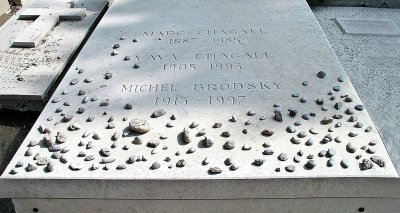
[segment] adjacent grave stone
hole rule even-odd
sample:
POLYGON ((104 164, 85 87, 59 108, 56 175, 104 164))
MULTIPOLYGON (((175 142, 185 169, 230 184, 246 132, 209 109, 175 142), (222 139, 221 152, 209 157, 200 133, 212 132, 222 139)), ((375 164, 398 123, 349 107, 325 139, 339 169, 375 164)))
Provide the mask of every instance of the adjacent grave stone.
POLYGON ((400 36, 400 31, 392 20, 384 19, 374 19, 354 18, 336 18, 335 21, 343 33, 347 34, 356 35, 371 35, 392 36, 400 36))
POLYGON ((2 39, 0 43, 0 108, 10 108, 22 110, 37 110, 43 108, 43 101, 50 89, 72 57, 96 21, 101 11, 105 9, 107 2, 106 0, 96 1, 92 0, 72 1, 61 0, 51 1, 36 0, 31 2, 9 20, 0 30, 0 35, 2 39))
MULTIPOLYGON (((47 209, 64 206, 71 210, 70 198, 89 198, 94 201, 73 207, 94 210, 97 202, 93 198, 112 200, 107 206, 137 206, 135 199, 163 201, 165 211, 178 212, 212 206, 216 199, 229 200, 218 207, 228 212, 238 199, 253 199, 257 206, 270 198, 307 198, 326 199, 326 205, 317 212, 332 212, 339 204, 344 211, 353 211, 354 204, 370 207, 367 197, 390 197, 395 189, 386 179, 399 177, 375 127, 305 1, 244 1, 214 0, 198 1, 137 1, 133 4, 129 1, 120 0, 114 2, 63 80, 1 178, 8 185, 2 192, 12 194, 18 210, 33 209, 33 203, 47 209), (33 194, 37 198, 59 198, 56 203, 18 198, 31 198, 33 194), (194 201, 189 207, 168 201, 182 199, 194 201), (37 192, 26 192, 27 187, 36 187, 43 184, 46 188, 37 192), (353 202, 343 203, 330 197, 350 197, 353 202), (20 178, 27 183, 17 185, 20 178)), ((291 205, 283 205, 282 211, 308 212, 310 208, 303 208, 304 202, 291 205)), ((394 200, 375 204, 390 209, 397 205, 394 200)), ((135 210, 152 211, 154 204, 150 206, 135 210)), ((253 211, 266 212, 264 206, 253 211)))

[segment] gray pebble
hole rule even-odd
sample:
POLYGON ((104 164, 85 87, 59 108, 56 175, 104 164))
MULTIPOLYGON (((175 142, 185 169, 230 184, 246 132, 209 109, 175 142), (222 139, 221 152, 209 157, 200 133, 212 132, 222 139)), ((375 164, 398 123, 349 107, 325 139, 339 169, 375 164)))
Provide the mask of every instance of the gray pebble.
POLYGON ((225 131, 223 132, 222 132, 221 136, 226 137, 230 137, 231 135, 229 131, 225 131))
POLYGON ((176 167, 180 168, 185 166, 186 165, 186 161, 182 159, 180 160, 176 163, 176 167))
POLYGON ((24 163, 20 161, 16 163, 18 164, 15 165, 15 167, 20 168, 18 167, 23 167, 24 165, 24 163))
POLYGON ((222 127, 222 123, 214 123, 213 128, 218 128, 222 127))
POLYGON ((202 165, 208 165, 209 163, 209 161, 207 157, 202 161, 202 165))
POLYGON ((136 119, 131 120, 129 124, 130 129, 135 132, 140 133, 145 133, 149 131, 150 129, 150 124, 146 121, 148 120, 143 120, 135 118, 136 119))
POLYGON ((307 97, 301 97, 300 102, 305 103, 307 102, 307 97))
POLYGON ((370 160, 366 159, 363 159, 361 163, 359 164, 360 170, 366 170, 371 169, 373 168, 373 164, 370 160))
POLYGON ((266 129, 262 130, 261 134, 265 136, 272 136, 274 133, 275 132, 271 129, 266 129))
POLYGON ((239 167, 236 163, 234 163, 228 168, 232 171, 234 171, 240 168, 239 167))
POLYGON ((315 140, 313 138, 309 138, 305 144, 305 145, 310 146, 312 146, 313 145, 315 140))
POLYGON ((203 142, 204 146, 207 147, 211 147, 214 143, 214 139, 211 137, 204 137, 203 142))
POLYGON ((235 147, 235 143, 232 141, 227 141, 223 146, 224 148, 229 150, 234 148, 235 147))
POLYGON ((340 91, 341 89, 341 87, 337 85, 335 86, 333 86, 333 91, 340 91))
POLYGON ((350 115, 349 122, 355 122, 359 119, 358 118, 356 115, 352 115, 351 117, 350 115))
POLYGON ((377 143, 377 141, 375 140, 373 140, 369 142, 370 147, 371 146, 375 146, 377 143))
POLYGON ((364 110, 364 106, 362 105, 356 105, 354 108, 358 111, 363 111, 364 110))
POLYGON ((161 143, 157 140, 150 140, 147 144, 148 147, 153 148, 155 148, 161 143))
POLYGON ((197 121, 193 121, 190 125, 189 127, 191 128, 195 128, 199 126, 200 125, 197 121))
POLYGON ((290 142, 293 144, 300 144, 301 142, 301 140, 297 138, 293 137, 290 139, 290 142))
POLYGON ((327 166, 330 167, 332 167, 333 166, 335 162, 334 158, 330 158, 327 162, 327 166))
POLYGON ((368 147, 366 151, 367 153, 372 154, 376 153, 376 148, 374 147, 368 147))
POLYGON ((286 128, 287 132, 291 133, 295 133, 296 131, 296 129, 294 125, 290 125, 286 128))
POLYGON ((288 172, 294 172, 296 169, 297 168, 293 165, 289 165, 285 167, 285 170, 288 172))
POLYGON ((206 130, 205 129, 201 129, 197 134, 197 136, 202 136, 206 135, 206 130))
POLYGON ((343 159, 340 164, 343 168, 348 168, 350 166, 350 162, 346 159, 343 159))
POLYGON ((130 156, 128 159, 128 163, 133 163, 137 161, 139 159, 138 156, 134 155, 130 156))
POLYGON ((274 153, 275 152, 271 149, 265 149, 263 152, 264 155, 273 155, 274 153))
POLYGON ((34 165, 30 163, 29 162, 26 168, 26 171, 29 172, 33 171, 37 169, 37 166, 34 165))
POLYGON ((359 122, 358 122, 353 126, 357 128, 362 128, 363 127, 363 123, 359 122))
POLYGON ((355 147, 353 143, 352 144, 351 142, 346 145, 346 150, 350 153, 355 153, 357 148, 355 147))
POLYGON ((234 161, 230 158, 228 158, 224 161, 225 165, 227 165, 228 166, 232 164, 233 162, 234 161))
POLYGON ((343 102, 339 102, 335 103, 334 107, 336 110, 340 110, 342 108, 343 104, 343 102))
POLYGON ((321 122, 321 123, 325 125, 329 124, 333 122, 333 119, 329 117, 324 117, 321 122))
POLYGON ((253 149, 252 148, 252 146, 245 144, 244 146, 243 144, 242 150, 246 150, 245 151, 253 149))
POLYGON ((322 71, 320 71, 317 73, 317 77, 320 78, 324 78, 326 76, 326 72, 322 71))
POLYGON ((106 164, 114 162, 114 161, 117 159, 112 157, 108 157, 106 158, 102 158, 101 162, 102 164, 106 164))
POLYGON ((299 156, 295 156, 293 159, 293 160, 295 163, 299 163, 301 161, 301 157, 299 156))
POLYGON ((243 124, 247 125, 251 125, 252 123, 252 121, 250 120, 248 120, 243 124))
POLYGON ((100 155, 107 157, 111 155, 111 154, 110 150, 106 148, 102 148, 99 153, 100 153, 100 155))
POLYGON ((289 115, 292 117, 295 117, 297 115, 298 111, 296 109, 292 109, 292 108, 287 111, 289 111, 289 115))
POLYGON ((255 159, 253 163, 254 165, 259 166, 263 165, 263 164, 265 161, 265 159, 255 159))
POLYGON ((222 173, 222 170, 218 167, 212 167, 207 171, 211 174, 217 174, 222 173))
POLYGON ((365 130, 365 132, 371 132, 372 131, 372 127, 370 126, 368 126, 365 130))
POLYGON ((309 114, 303 114, 301 117, 305 120, 309 120, 310 118, 309 114))
POLYGON ((286 153, 283 153, 279 154, 280 155, 276 158, 281 161, 285 161, 289 158, 288 157, 286 153))
POLYGON ((336 154, 336 150, 332 148, 329 148, 326 154, 327 157, 332 157, 336 154))
POLYGON ((274 119, 279 122, 282 122, 283 120, 282 113, 280 111, 276 111, 274 115, 274 119))
POLYGON ((319 157, 323 157, 326 156, 327 151, 325 150, 321 150, 318 154, 319 157))
POLYGON ((250 109, 247 113, 248 116, 254 116, 256 113, 256 111, 251 109, 251 111, 250 109))
POLYGON ((115 168, 118 170, 123 170, 127 168, 127 165, 125 164, 120 164, 115 168))
POLYGON ((155 111, 154 111, 151 116, 152 118, 156 118, 162 116, 166 114, 166 110, 164 109, 160 109, 155 111))
POLYGON ((355 113, 353 109, 349 108, 347 108, 345 112, 346 114, 351 115, 355 113))
POLYGON ((271 143, 269 142, 264 142, 263 145, 263 147, 267 148, 271 147, 271 143))
POLYGON ((111 138, 112 141, 116 141, 120 138, 121 134, 118 132, 114 132, 114 133, 111 138))
POLYGON ((92 137, 92 138, 96 140, 100 140, 101 138, 101 137, 98 133, 94 133, 92 137))
POLYGON ((382 157, 378 156, 372 156, 370 159, 370 160, 378 165, 378 166, 383 167, 385 166, 385 162, 382 157))
POLYGON ((298 134, 299 139, 300 138, 303 138, 307 136, 307 133, 304 131, 300 131, 298 134))
POLYGON ((192 147, 188 149, 187 153, 190 154, 196 152, 197 149, 194 147, 192 147))
POLYGON ((351 131, 348 135, 351 137, 355 137, 359 135, 357 134, 359 133, 351 131))
POLYGON ((93 155, 90 155, 86 156, 84 160, 87 161, 91 161, 95 159, 95 156, 93 155))
POLYGON ((305 166, 310 169, 313 169, 317 164, 318 163, 314 160, 308 160, 305 166))
POLYGON ((302 124, 302 122, 301 121, 297 121, 293 124, 296 126, 301 126, 302 124))
POLYGON ((297 93, 292 93, 292 97, 299 97, 299 94, 297 93))
POLYGON ((87 154, 83 151, 81 151, 78 153, 78 157, 85 157, 86 155, 87 154))
POLYGON ((82 169, 83 167, 83 165, 79 163, 71 163, 69 166, 70 169, 74 171, 77 171, 82 169))
POLYGON ((324 99, 323 98, 319 98, 314 101, 319 105, 323 105, 324 103, 324 99))
POLYGON ((67 163, 69 160, 67 156, 65 155, 61 155, 60 160, 59 158, 60 162, 65 163, 67 163))
POLYGON ((318 134, 319 133, 317 129, 313 128, 312 128, 308 131, 312 134, 318 134))

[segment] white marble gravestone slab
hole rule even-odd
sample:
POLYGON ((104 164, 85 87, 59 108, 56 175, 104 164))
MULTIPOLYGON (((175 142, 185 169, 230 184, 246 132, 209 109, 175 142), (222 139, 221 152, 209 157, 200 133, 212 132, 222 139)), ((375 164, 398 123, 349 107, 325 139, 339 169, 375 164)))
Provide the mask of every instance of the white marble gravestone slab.
POLYGON ((355 18, 336 18, 335 21, 343 33, 347 34, 356 35, 371 35, 392 36, 400 36, 400 31, 393 21, 388 19, 375 19, 355 18))
POLYGON ((362 104, 314 18, 301 13, 275 14, 280 6, 288 6, 283 2, 260 1, 241 10, 240 3, 231 3, 216 13, 223 3, 185 3, 176 1, 170 4, 158 2, 158 8, 144 2, 137 2, 133 10, 127 1, 117 1, 115 6, 107 13, 53 96, 11 163, 9 169, 14 168, 16 162, 37 163, 31 158, 37 153, 49 158, 57 151, 49 151, 43 137, 47 135, 56 148, 68 147, 70 151, 61 154, 69 158, 67 164, 53 159, 55 171, 48 173, 41 169, 28 172, 20 168, 20 172, 12 177, 36 178, 152 178, 255 178, 278 177, 337 177, 358 176, 391 177, 397 175, 379 135, 365 109, 357 110, 357 106, 362 104), (148 121, 151 130, 142 135, 129 129, 129 122, 135 118, 148 121), (371 169, 361 170, 359 165, 362 161, 376 155, 381 157, 386 163, 383 168, 375 164, 371 169), (328 156, 320 157, 321 152, 335 150, 333 166, 327 167, 328 156), (148 160, 130 164, 126 163, 131 155, 143 156, 148 160), (223 162, 229 157, 240 167, 233 172, 223 162), (102 148, 109 150, 115 161, 105 164, 106 155, 100 153, 102 148), (223 172, 217 175, 210 175, 207 170, 211 167, 220 167, 223 172), (190 143, 184 142, 183 131, 185 127, 193 137, 190 143), (312 157, 317 164, 316 168, 310 169, 303 167, 312 157), (205 136, 213 139, 214 145, 208 148, 203 145, 205 136), (31 147, 32 156, 24 156, 31 141, 40 143, 31 147), (166 111, 165 115, 154 118, 151 113, 158 110, 166 111), (234 149, 227 149, 224 145, 228 140, 235 143, 234 149), (55 137, 59 134, 66 135, 66 140, 59 143, 55 137), (83 168, 72 172, 70 164, 79 164, 83 168), (281 111, 283 121, 276 120, 274 111, 281 111), (174 165, 180 160, 185 160, 186 166, 178 168, 174 165), (284 171, 289 164, 297 167, 295 172, 284 171), (144 141, 139 146, 133 142, 137 135, 144 141), (346 151, 350 142, 356 148, 354 153, 346 151), (253 165, 256 159, 266 160, 262 166, 253 165), (162 165, 159 169, 149 169, 155 161, 162 165), (93 171, 89 168, 95 163, 100 163, 100 169, 93 171), (269 136, 262 133, 264 129, 270 129, 275 133, 269 136), (277 160, 281 153, 288 156, 286 161, 277 160), (148 141, 159 141, 159 146, 151 147, 148 141), (289 109, 297 110, 297 116, 290 116, 289 109), (207 156, 209 164, 205 166, 201 163, 207 156), (348 161, 348 169, 341 164, 342 160, 348 161), (115 169, 120 165, 126 165, 126 169, 115 169), (296 132, 290 133, 289 127, 295 127, 296 132), (94 160, 83 160, 93 154, 94 160), (327 74, 323 77, 317 74, 322 71, 327 74), (324 137, 333 138, 324 143, 324 137), (206 135, 197 134, 204 129, 206 135), (335 103, 342 106, 336 110, 335 103), (216 123, 221 123, 222 127, 216 127, 216 123), (253 147, 247 151, 245 146, 253 147), (166 162, 167 156, 172 161, 166 162), (109 170, 102 170, 105 165, 109 170), (193 127, 192 122, 199 123, 193 127), (313 144, 306 143, 311 139, 313 144), (272 150, 273 154, 265 154, 272 150))
MULTIPOLYGON (((89 32, 100 12, 108 5, 106 0, 97 1, 93 0, 71 1, 61 0, 53 1, 35 0, 26 5, 3 26, 0 30, 1 41, 0 44, 0 103, 2 108, 17 108, 18 103, 28 103, 31 101, 43 101, 49 90, 71 58, 85 37, 89 32)), ((30 109, 29 104, 25 108, 30 109)))
POLYGON ((137 1, 119 0, 114 2, 99 24, 2 176, 2 180, 9 184, 6 191, 16 197, 28 197, 17 184, 20 179, 36 189, 42 183, 45 189, 27 193, 40 198, 158 199, 213 199, 283 197, 382 197, 390 183, 382 180, 398 176, 377 131, 307 4, 304 0, 288 1, 228 1, 178 1, 137 1), (131 129, 130 124, 134 119, 147 120, 145 125, 131 129), (364 182, 357 178, 376 183, 366 188, 359 188, 364 182))

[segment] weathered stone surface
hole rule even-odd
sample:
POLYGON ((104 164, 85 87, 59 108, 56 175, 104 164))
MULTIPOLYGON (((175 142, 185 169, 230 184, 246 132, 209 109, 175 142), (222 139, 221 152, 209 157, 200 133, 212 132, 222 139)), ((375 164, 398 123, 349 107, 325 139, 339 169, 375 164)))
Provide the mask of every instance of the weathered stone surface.
MULTIPOLYGON (((11 177, 32 177, 63 178, 164 179, 250 178, 313 177, 398 177, 396 172, 376 129, 369 132, 354 128, 355 122, 347 122, 353 114, 366 126, 374 127, 365 109, 360 111, 353 108, 362 104, 310 10, 302 1, 255 1, 249 4, 243 0, 235 1, 167 1, 157 0, 153 2, 140 1, 131 6, 124 1, 116 1, 104 17, 52 97, 57 101, 48 105, 17 153, 4 176, 22 159, 31 160, 23 155, 30 141, 40 139, 44 136, 38 131, 39 125, 52 128, 52 135, 61 131, 67 134, 67 143, 71 149, 66 155, 71 162, 65 163, 54 161, 56 172, 46 173, 38 169, 30 173, 20 171, 11 177), (376 156, 380 156, 385 163, 384 167, 376 166, 361 172, 356 156, 360 154, 367 155, 366 150, 359 149, 372 140, 376 140, 376 156), (129 123, 132 119, 147 120, 146 131, 135 131, 129 123), (76 156, 82 151, 97 158, 90 162, 76 156), (158 140, 161 136, 168 137, 156 146, 147 146, 147 141, 158 140), (357 146, 354 154, 346 151, 346 145, 351 142, 357 146), (67 167, 73 163, 79 163, 83 168, 74 172, 67 167), (68 127, 77 121, 81 126, 80 130, 68 131, 68 127), (94 147, 86 150, 85 146, 77 146, 80 140, 86 144, 91 140, 94 147), (116 131, 121 133, 117 145, 110 140, 116 131), (235 159, 235 165, 231 168, 223 162, 228 158, 235 159), (332 155, 338 163, 328 167, 327 162, 332 155), (101 169, 90 171, 92 163, 99 163, 101 169), (106 157, 99 152, 102 148, 110 151, 111 155, 106 157), (335 102, 343 102, 342 108, 335 110, 335 102), (86 138, 81 137, 86 130, 94 133, 86 138), (68 114, 74 115, 68 121, 60 119, 68 114), (81 114, 76 112, 82 105, 87 109, 81 114), (178 161, 184 159, 184 167, 176 167, 178 161), (71 86, 71 81, 77 78, 80 82, 71 86), (222 173, 214 176, 210 168, 222 173), (112 54, 115 50, 115 44, 119 44, 117 49, 119 54, 112 54), (132 103, 132 109, 126 109, 126 103, 132 103), (121 170, 115 169, 121 164, 127 167, 121 170), (141 137, 143 142, 135 142, 135 137, 141 137), (86 121, 89 115, 94 117, 90 123, 86 121), (241 149, 246 145, 251 145, 253 149, 241 149), (113 73, 111 78, 105 77, 109 71, 113 73), (337 136, 343 140, 342 144, 336 141, 337 136), (163 18, 151 14, 166 14, 163 18), (87 102, 82 102, 83 96, 88 96, 87 102), (320 104, 326 105, 327 110, 323 111, 320 104), (51 115, 58 119, 46 120, 51 115), (112 121, 113 129, 106 128, 112 121), (124 149, 125 145, 131 145, 130 150, 124 149), (339 128, 334 125, 339 122, 343 123, 339 128), (85 90, 85 95, 79 95, 81 90, 85 90), (131 60, 124 60, 126 56, 131 56, 131 60), (284 17, 276 15, 279 10, 284 17), (54 112, 61 107, 63 112, 54 112), (132 155, 141 156, 133 160, 132 155), (337 81, 343 75, 343 82, 337 81), (131 20, 141 20, 132 24, 131 20), (325 153, 318 157, 322 149, 325 153), (213 139, 211 143, 204 138, 213 139)), ((40 150, 42 156, 47 156, 48 150, 35 145, 32 149, 34 155, 40 150)))
POLYGON ((400 36, 400 31, 392 20, 384 19, 377 19, 357 18, 336 18, 335 21, 340 28, 345 34, 358 35, 375 35, 396 36, 400 36))
POLYGON ((41 108, 41 104, 48 92, 87 34, 98 16, 107 4, 107 0, 96 1, 86 0, 81 1, 77 4, 67 0, 44 1, 36 0, 32 0, 27 4, 0 29, 0 35, 1 39, 0 44, 0 107, 24 110, 37 110, 41 108))

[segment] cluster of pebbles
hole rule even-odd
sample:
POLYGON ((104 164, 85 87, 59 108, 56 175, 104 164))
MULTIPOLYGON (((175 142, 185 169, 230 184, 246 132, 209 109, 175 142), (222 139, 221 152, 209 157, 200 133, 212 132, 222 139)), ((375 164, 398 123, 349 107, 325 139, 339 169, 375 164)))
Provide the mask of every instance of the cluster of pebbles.
MULTIPOLYGON (((376 140, 371 140, 368 144, 362 146, 351 140, 361 134, 365 134, 372 131, 372 127, 365 124, 358 120, 357 113, 364 110, 364 106, 359 104, 353 105, 353 98, 345 94, 340 94, 341 89, 340 85, 335 85, 326 95, 312 99, 295 92, 289 98, 295 98, 299 100, 299 104, 315 104, 321 107, 321 111, 333 111, 332 117, 319 117, 317 112, 301 113, 294 105, 284 110, 281 104, 275 102, 273 114, 271 119, 253 109, 243 111, 242 115, 233 115, 224 122, 219 122, 203 124, 195 120, 183 128, 181 132, 185 144, 190 146, 185 153, 176 152, 174 156, 167 157, 162 161, 152 161, 152 156, 157 153, 156 148, 162 145, 162 150, 167 150, 170 144, 179 142, 165 135, 145 141, 143 135, 156 130, 152 129, 152 120, 168 115, 171 122, 165 123, 165 128, 177 128, 174 121, 179 119, 179 114, 169 114, 166 109, 158 109, 148 115, 149 119, 123 117, 122 121, 130 122, 124 129, 118 129, 116 124, 117 120, 111 115, 104 126, 106 130, 114 132, 111 138, 104 138, 101 129, 89 130, 85 127, 97 119, 95 115, 87 115, 87 106, 104 108, 103 116, 107 115, 107 106, 117 104, 123 110, 132 110, 134 115, 133 103, 113 103, 108 99, 104 99, 80 87, 74 95, 80 97, 81 103, 74 113, 64 110, 73 104, 63 101, 63 96, 70 94, 69 90, 62 91, 60 96, 56 96, 51 100, 51 104, 58 105, 54 113, 61 116, 60 121, 55 121, 55 116, 51 116, 46 119, 49 123, 54 121, 53 127, 41 125, 37 129, 42 138, 30 140, 25 152, 25 157, 29 159, 30 163, 25 163, 21 159, 9 173, 16 174, 21 171, 32 172, 42 166, 44 172, 50 173, 60 168, 68 167, 72 171, 86 170, 94 171, 100 168, 104 170, 126 170, 131 164, 150 161, 148 170, 158 170, 164 166, 170 169, 187 167, 194 161, 188 160, 193 152, 202 152, 204 158, 197 163, 204 167, 204 171, 211 175, 236 171, 245 166, 259 167, 267 163, 273 156, 287 173, 292 173, 299 169, 311 170, 317 167, 331 167, 338 163, 342 169, 346 169, 351 166, 350 159, 336 155, 344 150, 350 154, 359 162, 359 170, 367 170, 377 167, 385 167, 385 162, 382 157, 376 155, 376 140), (207 156, 207 148, 219 146, 221 150, 241 149, 244 156, 248 150, 259 149, 259 156, 254 156, 254 160, 246 165, 238 159, 228 158, 220 160, 224 162, 212 162, 207 156), (258 144, 251 144, 235 141, 233 136, 237 133, 225 128, 227 122, 243 126, 241 133, 244 137, 253 134, 262 135, 266 139, 258 144), (278 133, 290 135, 290 141, 280 141, 280 143, 288 143, 294 147, 299 147, 295 155, 274 150, 269 139, 278 133), (131 145, 141 145, 149 148, 148 154, 134 154, 125 159, 120 159, 112 150, 120 146, 125 151, 131 150, 131 145), (317 127, 306 129, 302 128, 303 122, 318 119, 320 124, 328 131, 323 132, 317 127), (303 148, 317 144, 324 148, 315 153, 304 153, 303 148), (71 134, 82 134, 82 140, 75 147, 68 137, 71 134), (289 118, 297 118, 297 121, 282 128, 278 128, 273 122, 282 123, 289 118), (130 143, 119 146, 120 140, 130 134, 137 134, 130 143), (335 131, 340 128, 340 132, 347 131, 348 138, 341 138, 335 135, 335 131), (246 128, 252 125, 257 126, 267 125, 269 127, 250 131, 246 128), (210 129, 214 131, 220 131, 219 139, 208 135, 210 129), (87 116, 85 123, 76 122, 75 116, 87 116), (81 150, 77 156, 68 155, 69 151, 77 148, 81 150), (342 125, 346 122, 353 123, 353 128, 343 130, 342 125), (111 145, 99 147, 95 141, 108 141, 111 145), (337 150, 329 145, 333 143, 342 144, 342 150, 337 150), (205 148, 200 151, 194 146, 188 144, 201 143, 205 148), (68 124, 66 129, 57 128, 60 123, 68 124), (32 151, 36 146, 40 146, 40 152, 32 151), (99 149, 95 154, 87 154, 94 149, 99 149), (223 163, 226 167, 213 166, 223 163), (88 143, 84 139, 91 139, 88 143), (170 143, 163 143, 167 139, 170 143), (46 153, 51 153, 50 158, 46 153), (261 123, 268 119, 267 123, 261 123)), ((76 85, 95 83, 96 79, 89 77, 77 78, 70 80, 69 88, 73 89, 76 85)), ((120 45, 115 43, 111 56, 117 56, 120 45)), ((113 76, 112 72, 105 72, 103 78, 108 82, 113 76)), ((321 71, 316 74, 316 78, 325 78, 326 73, 321 71)), ((310 81, 304 81, 300 85, 304 87, 310 86, 310 81)), ((81 68, 76 68, 78 76, 86 71, 81 68)), ((344 81, 343 76, 337 79, 339 84, 344 81)), ((272 169, 276 172, 281 172, 281 167, 272 169)), ((139 64, 134 64, 132 68, 139 69, 139 64)), ((124 60, 129 61, 130 57, 125 55, 124 60)), ((108 87, 105 83, 99 88, 108 87)), ((139 42, 135 38, 132 42, 139 42)), ((125 40, 126 36, 120 39, 125 40)))

